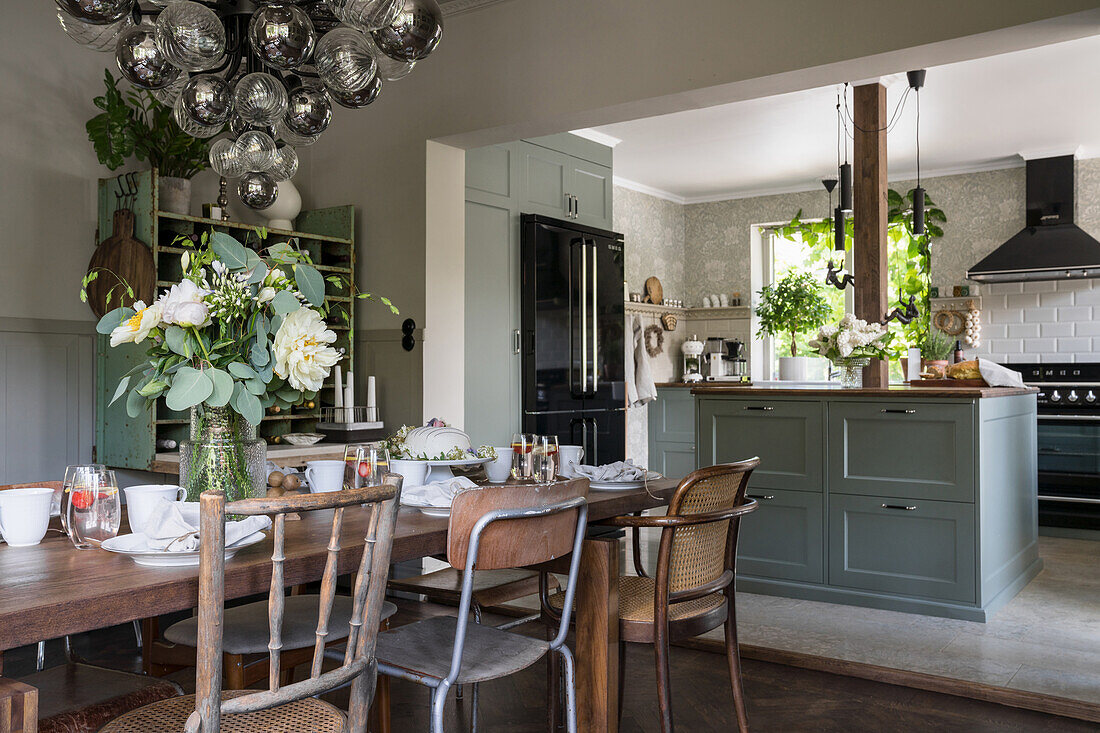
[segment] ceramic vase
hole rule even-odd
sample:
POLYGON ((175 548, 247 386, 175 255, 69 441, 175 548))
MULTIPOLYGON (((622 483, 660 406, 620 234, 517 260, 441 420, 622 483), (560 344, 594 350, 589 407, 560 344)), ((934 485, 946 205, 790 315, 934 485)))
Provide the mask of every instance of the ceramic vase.
POLYGON ((300 193, 294 184, 292 180, 278 182, 278 194, 275 202, 268 208, 257 212, 262 217, 267 219, 267 228, 294 231, 294 220, 302 210, 302 201, 300 193))
POLYGON ((166 176, 159 176, 158 181, 158 210, 184 215, 190 215, 191 211, 190 205, 191 201, 192 183, 190 179, 166 176))

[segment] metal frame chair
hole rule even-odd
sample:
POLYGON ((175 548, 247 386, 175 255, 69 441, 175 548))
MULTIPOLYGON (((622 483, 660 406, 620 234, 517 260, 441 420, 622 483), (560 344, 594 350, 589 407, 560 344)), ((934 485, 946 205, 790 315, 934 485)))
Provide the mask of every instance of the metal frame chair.
POLYGON ((224 725, 227 731, 268 729, 274 724, 316 731, 335 730, 365 733, 376 680, 374 656, 402 480, 397 474, 387 474, 380 486, 274 499, 247 499, 227 504, 221 491, 207 491, 200 496, 199 636, 195 695, 149 705, 122 716, 102 729, 105 733, 185 728, 188 733, 219 733, 224 725), (225 595, 225 514, 274 516, 271 584, 269 594, 269 678, 267 691, 222 692, 222 625, 225 595), (283 574, 286 514, 323 509, 334 510, 325 568, 323 572, 316 637, 309 679, 281 686, 281 628, 286 603, 283 574), (368 504, 369 521, 353 594, 354 607, 342 665, 322 673, 336 583, 344 508, 368 504), (351 687, 349 715, 315 697, 350 683, 351 687))
POLYGON ((570 609, 574 598, 587 519, 587 480, 581 479, 543 486, 507 485, 471 489, 456 496, 452 506, 448 542, 448 561, 464 573, 457 618, 430 619, 380 634, 378 672, 411 681, 431 688, 431 733, 443 733, 443 716, 447 693, 454 685, 472 681, 472 730, 477 730, 478 682, 514 674, 548 654, 559 654, 565 668, 568 731, 576 733, 575 666, 573 656, 565 642, 569 628, 570 609), (534 565, 550 561, 567 553, 572 552, 565 594, 567 610, 563 613, 557 633, 551 641, 521 637, 504 630, 470 623, 475 571, 534 565), (522 639, 528 655, 494 671, 482 671, 480 678, 468 680, 462 676, 468 635, 472 632, 478 636, 475 645, 511 637, 522 639), (414 641, 431 638, 432 632, 439 633, 440 621, 454 626, 454 641, 446 674, 434 674, 440 670, 417 669, 403 652, 402 639, 414 641), (569 512, 576 512, 576 523, 559 521, 569 512), (573 525, 572 538, 562 534, 569 524, 573 525), (543 541, 531 541, 534 536, 543 541))

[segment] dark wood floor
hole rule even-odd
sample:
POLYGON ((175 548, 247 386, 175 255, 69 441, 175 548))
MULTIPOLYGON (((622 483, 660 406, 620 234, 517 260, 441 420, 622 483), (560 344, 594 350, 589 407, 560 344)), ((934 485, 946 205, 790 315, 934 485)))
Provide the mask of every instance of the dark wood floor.
MULTIPOLYGON (((953 731, 972 733, 1012 731, 1097 731, 1094 724, 950 696, 747 659, 744 664, 745 685, 753 731, 877 732, 904 731, 908 733, 953 731)), ((733 713, 724 658, 708 652, 674 648, 672 673, 677 728, 686 733, 733 730, 733 713)), ((517 676, 481 685, 480 730, 488 732, 531 733, 545 731, 545 665, 537 664, 517 676)), ((647 647, 631 647, 623 675, 627 685, 622 733, 658 731, 652 654, 647 647)), ((124 669, 141 668, 130 625, 80 635, 74 639, 74 649, 88 661, 124 669)), ((428 726, 428 690, 397 680, 393 685, 394 732, 425 731, 428 726)), ((5 673, 16 676, 33 671, 34 648, 28 647, 4 653, 5 673)), ((470 705, 450 701, 448 731, 467 731, 470 705)), ((440 611, 435 608, 414 607, 402 611, 406 619, 440 611)), ((47 662, 56 663, 63 659, 60 642, 51 642, 47 662)), ((188 690, 193 689, 193 672, 181 672, 173 676, 188 690)), ((539 631, 531 624, 530 634, 539 631)))

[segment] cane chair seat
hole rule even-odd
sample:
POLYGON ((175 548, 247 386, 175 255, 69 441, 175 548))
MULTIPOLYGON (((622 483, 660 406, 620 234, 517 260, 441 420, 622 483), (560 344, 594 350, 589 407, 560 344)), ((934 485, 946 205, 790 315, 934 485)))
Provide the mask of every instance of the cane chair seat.
MULTIPOLYGON (((457 630, 457 618, 448 616, 440 616, 402 626, 379 635, 376 654, 380 664, 440 680, 447 677, 451 664, 451 654, 457 630)), ((472 623, 467 625, 465 647, 456 684, 465 684, 485 681, 511 675, 531 665, 543 657, 549 649, 550 642, 472 623)))
MULTIPOLYGON (((629 576, 619 576, 619 617, 621 621, 653 623, 654 617, 655 580, 649 577, 629 576)), ((686 620, 708 614, 724 606, 726 599, 722 593, 715 593, 699 598, 669 605, 669 622, 686 620)), ((557 593, 549 597, 550 604, 559 613, 564 600, 564 593, 557 593)))
MULTIPOLYGON (((229 654, 267 654, 269 640, 268 613, 268 601, 265 600, 225 609, 223 624, 223 652, 229 654)), ((315 642, 320 596, 313 594, 286 597, 282 629, 283 648, 288 651, 313 646, 315 642)), ((335 596, 331 612, 328 639, 334 641, 349 636, 349 624, 353 610, 353 599, 348 596, 335 596)), ((179 621, 164 631, 163 636, 169 641, 191 647, 198 646, 198 616, 179 621)), ((383 621, 398 611, 394 604, 385 601, 380 615, 383 621)))
MULTIPOLYGON (((330 703, 314 698, 308 697, 291 703, 255 712, 224 715, 221 719, 220 733, 299 733, 306 731, 313 733, 344 733, 347 723, 344 713, 330 703)), ((182 731, 188 718, 196 709, 195 695, 186 695, 150 704, 119 717, 101 729, 101 733, 152 733, 156 731, 182 731)), ((222 691, 223 699, 253 694, 252 691, 222 691)))

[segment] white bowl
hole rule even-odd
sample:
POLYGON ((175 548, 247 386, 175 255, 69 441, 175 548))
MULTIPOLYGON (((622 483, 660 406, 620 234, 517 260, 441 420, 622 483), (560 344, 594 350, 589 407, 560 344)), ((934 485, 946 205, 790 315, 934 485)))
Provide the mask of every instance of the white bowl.
POLYGON ((318 433, 290 433, 282 436, 282 440, 292 445, 303 446, 312 445, 322 440, 325 435, 318 433))

